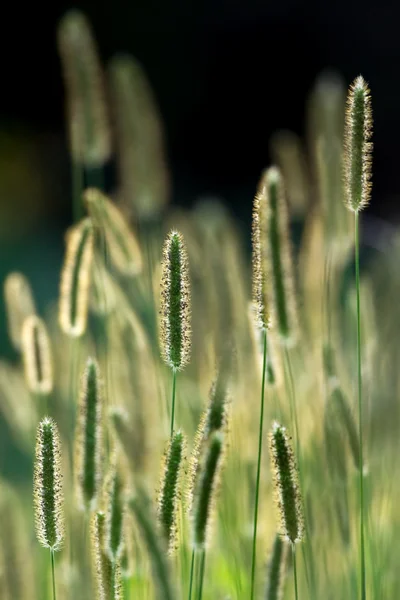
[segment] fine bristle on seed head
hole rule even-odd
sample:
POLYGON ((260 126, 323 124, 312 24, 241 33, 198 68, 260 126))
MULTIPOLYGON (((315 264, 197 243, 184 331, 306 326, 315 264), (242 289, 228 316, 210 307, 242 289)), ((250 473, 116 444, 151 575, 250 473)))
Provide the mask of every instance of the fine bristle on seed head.
POLYGON ((161 289, 160 324, 161 336, 160 336, 162 356, 166 364, 175 370, 181 370, 187 365, 190 359, 191 343, 191 325, 190 292, 188 258, 185 243, 182 235, 176 231, 171 231, 168 235, 164 244, 163 251, 161 289))
POLYGON ((75 438, 75 488, 79 509, 88 511, 95 510, 100 489, 102 476, 102 444, 103 422, 103 385, 100 375, 100 369, 96 359, 89 357, 82 377, 75 438))
POLYGON ((61 454, 60 441, 57 426, 53 419, 46 417, 39 424, 37 432, 34 473, 34 500, 36 533, 38 540, 41 545, 54 551, 61 550, 64 540, 64 523, 63 490, 61 467, 61 454))
POLYGON ((274 423, 269 438, 271 463, 276 499, 279 515, 281 534, 289 541, 293 544, 303 541, 304 535, 304 519, 303 506, 300 488, 298 478, 297 466, 291 443, 291 439, 287 433, 286 428, 275 422, 274 423))
POLYGON ((344 188, 346 205, 352 212, 358 212, 368 204, 370 198, 372 186, 371 180, 372 174, 372 112, 370 91, 365 79, 360 75, 353 82, 349 88, 346 107, 344 141, 344 188))

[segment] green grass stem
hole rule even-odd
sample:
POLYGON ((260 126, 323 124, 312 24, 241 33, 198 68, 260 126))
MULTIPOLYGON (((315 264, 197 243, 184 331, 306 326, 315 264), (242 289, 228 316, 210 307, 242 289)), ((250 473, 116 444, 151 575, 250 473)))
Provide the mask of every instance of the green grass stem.
POLYGON ((355 268, 356 290, 357 312, 357 362, 358 384, 358 401, 359 423, 359 450, 360 458, 359 481, 360 520, 360 565, 361 587, 361 599, 366 600, 365 544, 364 535, 364 492, 363 469, 364 462, 363 457, 363 416, 362 393, 362 377, 361 354, 361 329, 360 306, 360 283, 359 260, 359 211, 355 212, 355 268))
POLYGON ((254 517, 253 536, 252 559, 251 582, 251 592, 250 596, 251 600, 254 600, 255 586, 256 552, 257 552, 257 534, 258 514, 259 492, 260 483, 261 463, 262 452, 263 430, 264 408, 265 384, 267 349, 267 333, 265 329, 263 332, 263 363, 262 374, 261 397, 260 410, 259 433, 258 452, 256 485, 255 500, 254 517))

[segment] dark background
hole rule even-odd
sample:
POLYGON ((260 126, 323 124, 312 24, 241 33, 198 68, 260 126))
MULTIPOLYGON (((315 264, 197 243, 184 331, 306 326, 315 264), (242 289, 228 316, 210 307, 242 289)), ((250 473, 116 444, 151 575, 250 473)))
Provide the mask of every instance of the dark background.
MULTIPOLYGON (((326 67, 337 69, 348 83, 361 72, 371 85, 374 116, 374 187, 371 205, 366 213, 370 243, 386 223, 396 224, 399 212, 400 66, 399 9, 395 2, 368 3, 338 0, 334 2, 281 0, 273 3, 265 1, 204 0, 200 2, 147 0, 114 1, 110 2, 82 2, 75 6, 86 12, 93 26, 102 58, 105 62, 117 51, 129 51, 141 61, 153 86, 165 124, 168 154, 172 172, 175 204, 190 205, 200 194, 222 196, 243 225, 243 232, 249 231, 252 197, 261 169, 269 163, 268 139, 275 130, 288 127, 303 136, 307 95, 321 70, 326 67)), ((73 5, 61 2, 21 4, 14 2, 2 9, 0 44, 1 67, 0 124, 0 283, 10 269, 21 270, 30 276, 39 304, 56 297, 63 246, 63 233, 71 218, 68 157, 65 139, 63 89, 54 31, 60 16, 73 5)), ((0 314, 0 335, 4 341, 4 318, 0 314)))

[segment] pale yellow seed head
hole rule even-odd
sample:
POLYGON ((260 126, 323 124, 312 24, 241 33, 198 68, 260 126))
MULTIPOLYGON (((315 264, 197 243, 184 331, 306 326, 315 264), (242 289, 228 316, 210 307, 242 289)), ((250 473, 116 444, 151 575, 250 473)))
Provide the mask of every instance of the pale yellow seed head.
POLYGON ((94 188, 90 188, 84 192, 84 199, 94 223, 104 232, 111 261, 119 272, 124 275, 132 277, 138 275, 142 270, 142 255, 139 243, 133 231, 130 227, 121 211, 114 205, 110 199, 99 190, 94 188))
POLYGON ((105 95, 104 76, 90 24, 83 13, 77 10, 71 10, 64 15, 59 24, 57 33, 58 45, 66 90, 66 102, 70 149, 73 160, 90 168, 102 166, 111 156, 111 133, 105 95))
POLYGON ((4 292, 7 318, 8 334, 14 348, 18 351, 21 349, 21 337, 22 325, 27 316, 36 314, 36 309, 34 300, 29 282, 23 274, 18 272, 12 272, 6 278, 4 285, 4 292))
POLYGON ((268 293, 269 278, 268 273, 267 234, 267 199, 265 187, 261 184, 254 199, 253 208, 252 237, 252 279, 253 307, 255 319, 257 324, 260 329, 266 329, 271 326, 270 305, 268 293))
POLYGON ((66 252, 64 264, 61 276, 59 306, 59 323, 63 332, 71 337, 81 337, 86 330, 93 255, 93 247, 94 243, 93 230, 90 219, 85 219, 70 230, 66 237, 66 252))
POLYGON ((21 343, 26 383, 30 391, 35 394, 50 394, 53 388, 53 363, 50 342, 45 323, 42 319, 35 315, 31 315, 25 319, 22 328, 21 343))
POLYGON ((344 140, 344 182, 345 202, 350 211, 357 212, 367 205, 370 198, 372 187, 371 179, 372 175, 372 111, 370 91, 368 85, 360 74, 353 82, 349 88, 346 106, 344 140))

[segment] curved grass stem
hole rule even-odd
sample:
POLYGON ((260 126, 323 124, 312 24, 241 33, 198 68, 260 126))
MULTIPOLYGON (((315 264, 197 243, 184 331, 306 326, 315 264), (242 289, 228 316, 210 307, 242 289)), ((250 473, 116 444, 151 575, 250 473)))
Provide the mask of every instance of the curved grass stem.
POLYGON ((265 383, 267 348, 267 334, 266 330, 263 330, 263 360, 262 375, 261 398, 260 412, 259 431, 257 470, 254 517, 253 536, 252 559, 251 582, 251 593, 250 598, 253 600, 255 591, 255 574, 256 562, 257 540, 258 507, 259 499, 260 476, 261 466, 263 431, 264 407, 265 383))
POLYGON ((363 416, 362 393, 362 379, 361 356, 361 328, 360 305, 360 283, 359 260, 359 213, 355 212, 355 268, 356 290, 357 316, 357 363, 358 385, 358 401, 359 423, 359 452, 360 458, 359 481, 360 520, 360 565, 361 587, 361 599, 366 600, 366 584, 365 561, 364 523, 364 492, 363 469, 364 462, 363 459, 363 416))

